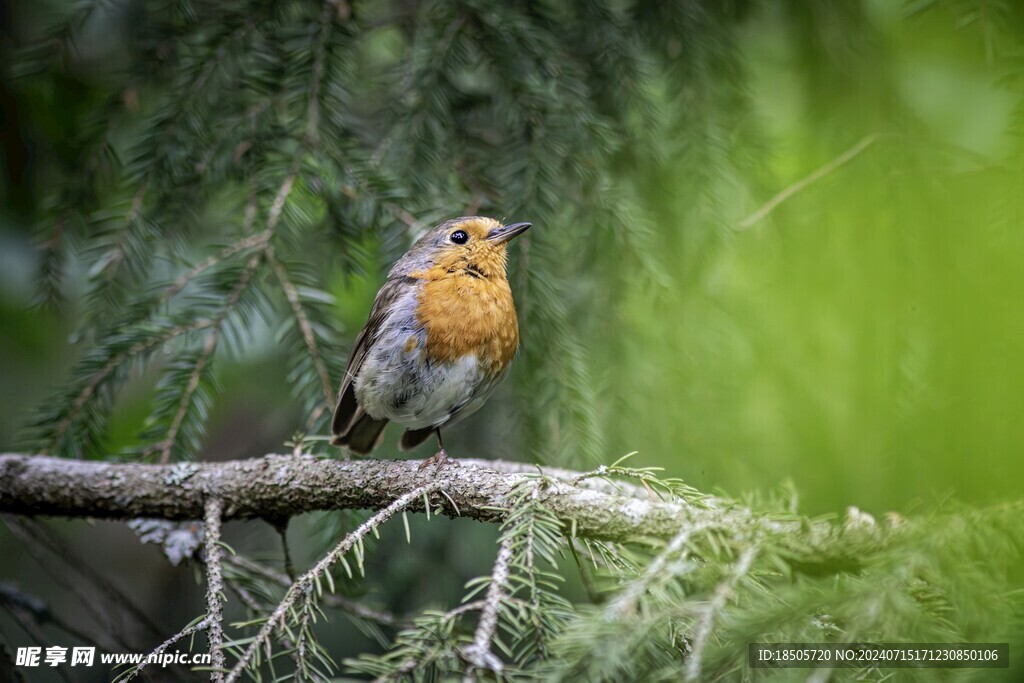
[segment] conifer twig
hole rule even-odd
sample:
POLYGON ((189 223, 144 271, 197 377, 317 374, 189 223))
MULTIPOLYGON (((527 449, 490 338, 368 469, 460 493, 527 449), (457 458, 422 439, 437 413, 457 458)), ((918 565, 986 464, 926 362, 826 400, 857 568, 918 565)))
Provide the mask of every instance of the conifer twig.
POLYGON ((104 270, 109 269, 111 273, 115 273, 124 259, 126 235, 135 221, 139 217, 149 184, 143 183, 134 196, 130 207, 123 220, 123 227, 119 230, 115 246, 108 252, 109 256, 104 256, 106 263, 104 270))
POLYGON ((157 661, 162 654, 172 645, 181 640, 207 628, 210 622, 209 617, 205 617, 196 620, 185 627, 180 631, 168 638, 154 649, 136 665, 122 674, 116 679, 117 683, 127 683, 134 678, 152 661, 157 661))
POLYGON ((218 314, 214 318, 203 349, 190 374, 189 380, 179 400, 178 408, 164 440, 159 444, 161 465, 167 463, 191 401, 200 384, 203 372, 211 359, 216 347, 219 331, 227 317, 237 304, 242 294, 247 287, 260 262, 261 252, 250 257, 241 276, 218 314))
MULTIPOLYGON (((417 669, 425 666, 436 659, 443 650, 441 646, 434 646, 426 656, 414 656, 407 659, 393 671, 374 679, 374 683, 385 683, 389 681, 400 680, 417 669)), ((460 605, 444 613, 437 618, 437 623, 447 623, 459 616, 468 612, 482 610, 486 604, 486 600, 478 600, 460 605)))
POLYGON ((76 396, 67 414, 56 427, 53 435, 49 440, 49 444, 55 444, 71 425, 78 414, 102 383, 119 367, 129 359, 146 352, 170 340, 189 332, 208 328, 216 324, 214 319, 204 318, 170 328, 159 334, 137 342, 123 352, 115 355, 99 370, 95 373, 76 396))
POLYGON ((863 138, 850 148, 837 157, 817 169, 805 177, 780 191, 757 210, 738 223, 739 229, 746 229, 756 224, 768 215, 780 204, 812 184, 820 180, 856 157, 877 140, 879 136, 876 132, 863 138))
POLYGON ((267 644, 274 631, 282 626, 287 615, 310 587, 364 537, 404 508, 422 497, 440 488, 440 482, 434 482, 410 491, 396 499, 389 505, 372 516, 344 538, 332 551, 328 553, 291 586, 280 603, 270 615, 253 640, 224 679, 224 683, 233 683, 252 662, 257 650, 267 644))
POLYGON ((234 592, 239 598, 241 602, 255 614, 259 614, 263 611, 263 607, 258 599, 246 588, 235 581, 228 580, 226 584, 230 590, 234 592))
POLYGON ((289 303, 314 366, 320 379, 326 403, 331 404, 334 400, 334 393, 327 369, 321 358, 312 326, 304 309, 297 289, 283 265, 277 258, 273 247, 268 244, 265 248, 265 253, 289 303))
POLYGON ((267 240, 268 242, 275 231, 287 199, 291 192, 298 175, 298 171, 300 164, 300 159, 297 155, 291 167, 282 182, 275 197, 268 214, 268 219, 266 225, 267 240))
POLYGON ((474 636, 474 642, 464 651, 471 665, 467 670, 463 683, 470 683, 476 680, 474 668, 484 669, 499 673, 502 667, 501 660, 491 652, 491 643, 496 632, 499 610, 504 594, 504 589, 509 579, 510 565, 512 556, 511 539, 507 537, 501 544, 492 572, 490 584, 484 602, 484 606, 474 636))
POLYGON ((224 598, 222 568, 221 563, 220 532, 223 507, 221 500, 215 496, 211 496, 206 502, 204 550, 204 559, 206 570, 207 634, 211 659, 212 676, 211 680, 217 683, 223 681, 225 665, 223 620, 224 614, 222 602, 224 598))
POLYGON ((222 249, 219 254, 210 256, 181 275, 161 293, 161 300, 165 301, 173 297, 179 292, 191 281, 209 269, 240 252, 253 248, 263 248, 272 233, 266 230, 254 235, 249 235, 256 215, 256 208, 255 195, 251 195, 246 204, 243 233, 247 235, 222 249))
MULTIPOLYGON (((325 604, 333 608, 349 612, 356 617, 388 626, 397 626, 403 621, 390 612, 371 608, 343 596, 335 594, 325 594, 322 598, 325 604)), ((251 559, 238 555, 228 555, 225 559, 226 564, 233 566, 240 571, 259 576, 285 588, 289 587, 295 582, 286 574, 275 570, 251 559)))
MULTIPOLYGON (((269 254, 267 249, 297 176, 298 164, 297 158, 278 190, 268 213, 266 227, 261 233, 244 238, 223 250, 220 255, 210 257, 181 276, 160 295, 163 300, 167 300, 183 289, 190 279, 234 254, 249 248, 263 246, 262 250, 251 256, 238 280, 218 314, 212 318, 199 321, 189 329, 195 330, 211 328, 202 352, 179 399, 178 408, 164 440, 154 447, 160 452, 160 464, 167 464, 191 400, 201 381, 201 377, 214 352, 220 327, 234 308, 254 275, 262 257, 269 254)), ((94 376, 76 399, 71 409, 59 425, 50 442, 55 442, 71 424, 78 412, 110 373, 128 358, 189 330, 186 325, 161 335, 139 342, 125 353, 114 357, 94 376)), ((246 209, 245 230, 250 230, 255 216, 255 200, 251 197, 246 209)))
POLYGON ((319 136, 320 106, 320 95, 325 67, 326 48, 331 28, 333 24, 332 19, 337 13, 337 1, 325 0, 318 20, 319 26, 317 41, 314 51, 314 60, 309 91, 309 99, 307 109, 307 120, 306 135, 310 143, 315 143, 319 136))
POLYGON ((216 347, 219 326, 214 326, 209 331, 203 348, 190 374, 189 380, 184 389, 179 400, 178 407, 165 438, 158 446, 160 453, 159 463, 166 464, 169 459, 192 398, 200 385, 202 374, 209 362, 216 347))
POLYGON ((610 618, 618 618, 628 615, 633 609, 636 602, 647 590, 651 583, 662 577, 669 560, 684 550, 686 546, 694 536, 707 530, 710 524, 704 523, 695 525, 684 525, 650 564, 642 576, 629 584, 609 606, 606 613, 610 618))
POLYGON ((759 545, 755 543, 744 547, 729 576, 716 587, 710 601, 705 607, 698 622, 689 656, 686 662, 685 681, 700 681, 703 653, 711 636, 716 616, 724 608, 727 601, 732 596, 734 587, 749 571, 759 549, 759 545))
MULTIPOLYGON (((265 608, 247 589, 236 582, 228 582, 228 586, 251 611, 255 615, 263 613, 265 608)), ((293 649, 295 644, 285 634, 281 638, 282 643, 286 648, 293 649)), ((268 608, 273 606, 271 604, 268 608)))
POLYGON ((110 635, 128 649, 136 649, 145 639, 159 637, 161 631, 140 607, 104 575, 99 572, 78 552, 54 533, 46 525, 34 519, 2 514, 3 520, 11 532, 18 538, 40 566, 61 585, 80 599, 81 603, 97 621, 110 629, 110 635), (115 615, 129 624, 129 632, 140 640, 126 639, 115 627, 115 615), (41 549, 48 551, 50 556, 43 555, 41 549), (94 590, 83 590, 83 586, 88 586, 94 590))
MULTIPOLYGON (((165 139, 173 139, 179 128, 186 113, 194 109, 195 100, 217 68, 229 53, 225 50, 226 44, 243 37, 250 31, 255 28, 256 24, 247 20, 243 25, 229 35, 223 37, 216 48, 204 60, 187 89, 175 98, 175 110, 167 125, 167 129, 161 137, 165 139)), ((201 174, 205 169, 205 161, 200 161, 196 171, 201 174)), ((149 167, 149 175, 154 175, 158 165, 154 163, 149 167)))

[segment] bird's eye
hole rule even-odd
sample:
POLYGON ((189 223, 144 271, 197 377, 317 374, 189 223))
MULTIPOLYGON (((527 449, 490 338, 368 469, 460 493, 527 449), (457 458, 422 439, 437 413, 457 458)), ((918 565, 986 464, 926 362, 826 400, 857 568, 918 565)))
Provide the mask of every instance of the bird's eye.
POLYGON ((465 231, 461 230, 457 230, 450 235, 450 241, 456 244, 461 245, 467 243, 469 239, 469 235, 465 231))

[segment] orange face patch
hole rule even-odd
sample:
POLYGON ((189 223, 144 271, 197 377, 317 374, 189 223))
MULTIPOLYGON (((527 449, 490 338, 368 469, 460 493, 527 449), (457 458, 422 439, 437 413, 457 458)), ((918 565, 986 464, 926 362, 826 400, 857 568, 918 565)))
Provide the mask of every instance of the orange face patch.
POLYGON ((433 255, 433 267, 410 275, 423 279, 439 279, 453 272, 464 270, 486 277, 506 278, 507 252, 505 243, 489 241, 486 239, 491 230, 502 225, 497 221, 483 216, 466 220, 451 227, 448 231, 448 235, 460 230, 468 233, 469 239, 465 244, 448 243, 438 249, 437 253, 433 255))
POLYGON ((487 241, 487 235, 501 224, 490 218, 481 217, 469 219, 451 227, 448 234, 461 230, 469 234, 469 240, 461 245, 451 243, 439 248, 430 268, 409 275, 425 281, 418 300, 417 319, 427 329, 425 354, 432 362, 453 362, 468 354, 475 354, 480 362, 495 372, 502 370, 514 357, 519 342, 518 325, 512 294, 506 277, 507 253, 505 244, 487 241))
POLYGON ((495 228, 500 227, 500 223, 492 218, 484 217, 474 217, 452 226, 449 231, 449 234, 458 230, 462 230, 468 233, 471 239, 467 246, 475 242, 485 239, 489 232, 495 228))

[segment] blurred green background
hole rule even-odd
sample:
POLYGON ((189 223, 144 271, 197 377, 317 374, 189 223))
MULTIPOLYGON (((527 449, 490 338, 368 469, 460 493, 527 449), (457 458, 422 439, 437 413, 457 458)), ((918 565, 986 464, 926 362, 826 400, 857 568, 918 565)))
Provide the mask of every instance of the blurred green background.
MULTIPOLYGON (((615 444, 682 475, 699 488, 718 487, 736 494, 791 479, 807 512, 834 511, 850 503, 875 512, 930 507, 947 495, 976 504, 1019 498, 1024 477, 1021 385, 1024 380, 1024 315, 1024 188, 1021 149, 1020 55, 1003 62, 987 51, 985 14, 974 10, 957 30, 948 13, 905 16, 902 3, 876 2, 865 5, 874 30, 839 60, 849 70, 842 74, 806 60, 800 28, 769 7, 742 31, 753 111, 765 134, 763 147, 747 151, 784 188, 874 133, 879 137, 857 157, 791 197, 766 219, 747 229, 729 230, 696 257, 687 239, 687 191, 672 192, 673 178, 667 178, 657 226, 666 246, 657 256, 682 279, 663 299, 639 287, 623 307, 621 332, 629 345, 613 385, 624 401, 615 444)), ((730 229, 753 211, 741 188, 719 187, 708 201, 730 229)), ((682 176, 689 159, 673 162, 682 176)))
MULTIPOLYGON (((806 514, 838 513, 850 504, 875 514, 933 510, 948 498, 978 506, 1021 497, 1024 396, 1024 12, 1010 3, 866 1, 862 3, 741 3, 733 31, 742 88, 710 104, 683 92, 660 92, 663 107, 678 108, 649 153, 662 164, 630 175, 642 208, 649 262, 618 258, 614 240, 591 244, 588 224, 537 224, 531 241, 512 249, 513 286, 521 309, 534 304, 521 285, 549 231, 569 250, 601 250, 586 257, 627 270, 616 280, 595 278, 565 295, 599 304, 579 341, 594 389, 602 446, 573 465, 595 466, 636 450, 636 466, 660 466, 699 489, 751 496, 790 486, 806 514), (752 225, 745 222, 765 202, 823 167, 828 169, 752 225), (836 160, 860 143, 859 151, 841 164, 836 160)), ((83 161, 65 144, 101 100, 117 94, 119 60, 131 59, 125 46, 136 8, 108 15, 72 77, 36 79, 5 74, 2 85, 5 182, 0 219, 0 449, 21 449, 19 428, 67 376, 81 351, 73 338, 91 265, 86 255, 67 264, 71 296, 58 307, 34 308, 40 257, 37 223, 47 216, 48 182, 83 161)), ((218 394, 201 457, 226 459, 279 451, 307 416, 289 390, 286 356, 270 326, 255 324, 243 349, 219 359, 218 394)), ((426 544, 410 559, 395 539, 376 585, 394 608, 459 596, 464 579, 487 571, 495 530, 462 521, 428 525, 415 521, 426 544)), ((452 454, 537 460, 545 454, 522 451, 516 419, 533 405, 514 378, 544 342, 523 325, 523 353, 510 381, 482 412, 445 435, 452 454)), ((398 242, 369 239, 359 246, 360 269, 311 255, 347 338, 360 328, 390 260, 411 242, 406 234, 398 242)), ((157 377, 144 375, 127 386, 111 424, 108 446, 115 453, 136 435, 157 377)), ((9 61, 58 7, 13 3, 5 9, 5 59, 9 61)), ((163 590, 190 590, 187 572, 163 566, 153 550, 141 566, 163 573, 163 584, 140 579, 134 588, 154 601, 163 590)), ((140 562, 128 531, 103 523, 93 540, 117 554, 108 571, 140 562)), ((233 541, 248 549, 276 552, 272 533, 239 525, 233 541)), ((318 515, 295 534, 299 557, 311 557, 324 523, 318 515)), ((0 560, 5 575, 32 576, 29 559, 17 552, 0 560)), ((161 617, 180 626, 196 611, 175 608, 161 617)), ((389 432, 381 457, 394 457, 398 431, 389 432)), ((376 46, 386 55, 395 36, 382 33, 376 46)))

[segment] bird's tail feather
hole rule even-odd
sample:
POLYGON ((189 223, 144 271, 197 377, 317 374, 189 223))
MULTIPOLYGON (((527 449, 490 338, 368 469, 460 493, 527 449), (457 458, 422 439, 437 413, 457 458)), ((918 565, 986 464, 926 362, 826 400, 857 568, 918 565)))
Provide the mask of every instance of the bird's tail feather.
POLYGON ((360 455, 369 454, 379 444, 384 428, 388 423, 387 419, 374 419, 363 411, 350 425, 344 434, 336 434, 332 440, 335 445, 345 446, 351 451, 360 455))
POLYGON ((407 451, 416 447, 422 443, 436 431, 435 426, 416 430, 406 430, 401 439, 399 446, 401 451, 407 451))

